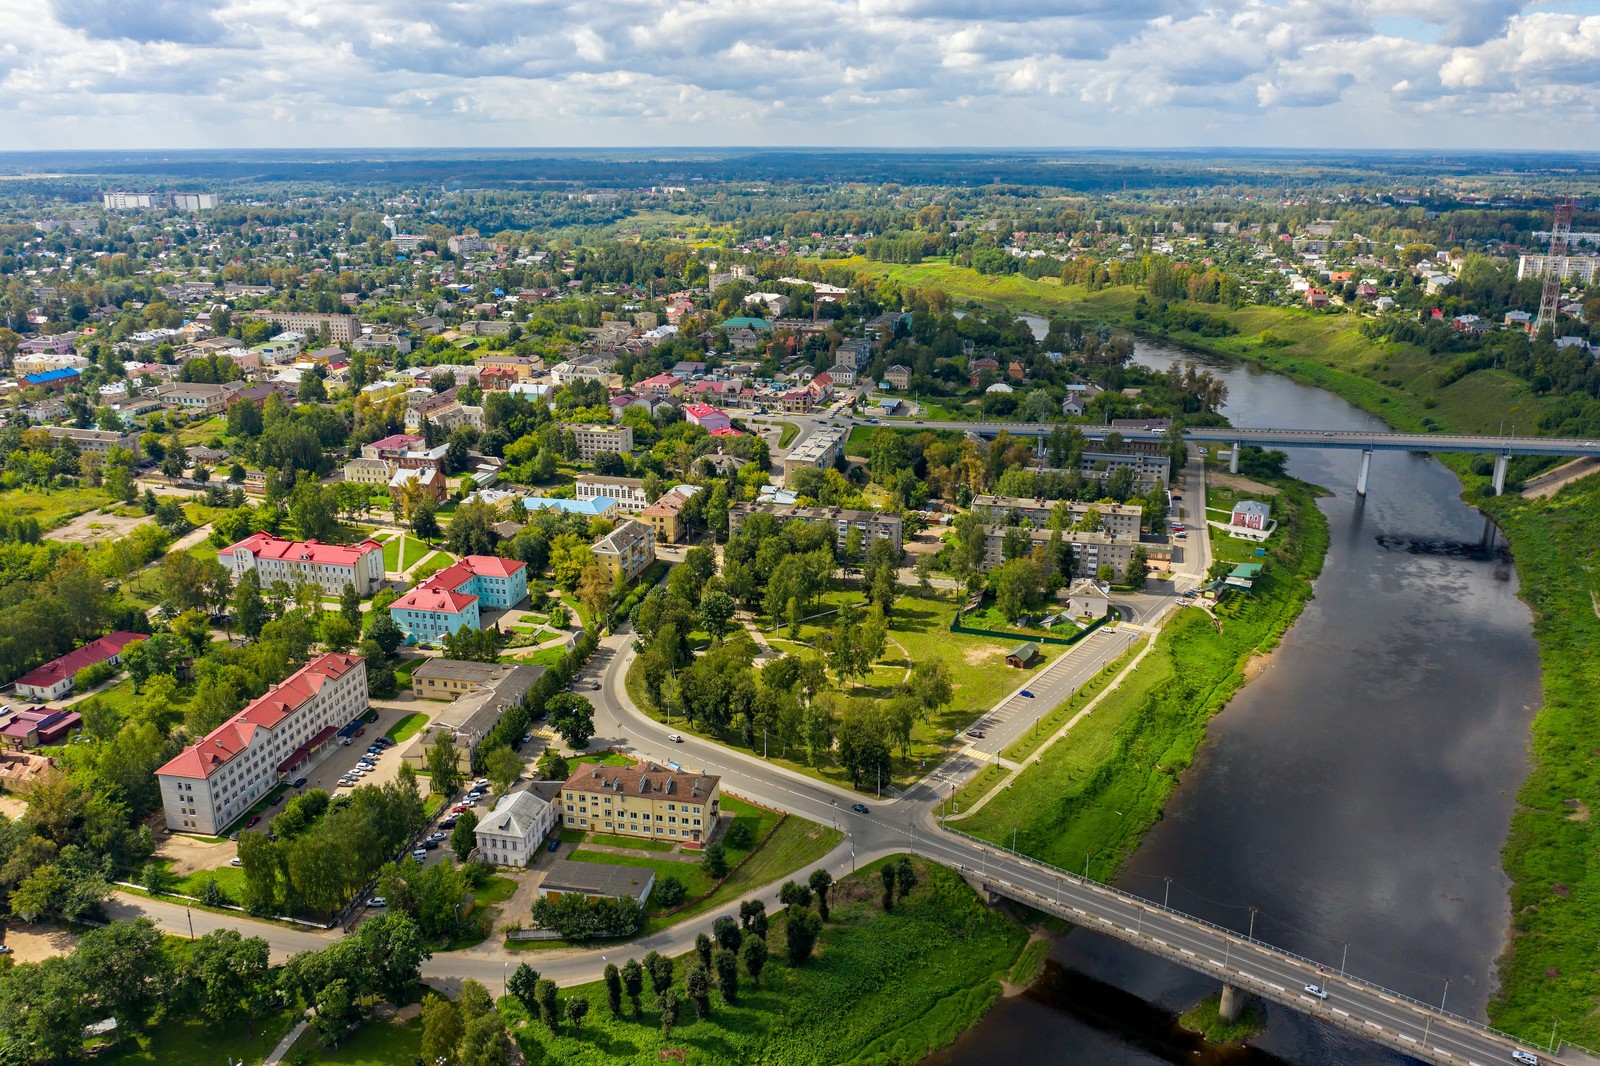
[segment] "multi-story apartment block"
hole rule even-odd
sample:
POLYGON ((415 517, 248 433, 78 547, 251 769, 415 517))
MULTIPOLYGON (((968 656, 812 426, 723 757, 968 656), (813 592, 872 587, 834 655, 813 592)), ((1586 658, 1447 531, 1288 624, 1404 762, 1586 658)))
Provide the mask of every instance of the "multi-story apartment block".
POLYGON ((304 542, 286 540, 264 532, 257 533, 217 553, 219 561, 232 575, 235 582, 248 570, 254 569, 263 588, 281 582, 292 584, 315 583, 326 595, 339 596, 347 584, 353 585, 360 596, 371 596, 383 581, 384 568, 382 544, 369 538, 353 545, 332 545, 312 540, 304 542))
POLYGON ((447 242, 448 251, 457 254, 468 254, 492 251, 493 247, 491 242, 476 235, 460 235, 448 237, 447 242))
POLYGON ((708 839, 718 817, 720 777, 669 770, 650 763, 622 767, 581 764, 563 785, 560 798, 562 823, 566 828, 656 839, 701 842, 708 839))
POLYGON ((818 430, 795 447, 782 461, 786 486, 791 485, 795 471, 805 468, 827 469, 835 465, 841 455, 846 431, 839 427, 827 427, 818 430))
POLYGON ((1104 480, 1119 468, 1129 468, 1133 472, 1135 483, 1143 490, 1166 482, 1171 462, 1166 455, 1140 452, 1121 452, 1117 453, 1083 452, 1080 458, 1079 471, 1085 479, 1104 480))
POLYGON ((220 384, 181 382, 172 382, 156 386, 155 397, 164 403, 191 412, 209 416, 222 413, 230 401, 246 387, 241 381, 231 381, 220 384))
MULTIPOLYGON (((1585 285, 1592 284, 1600 274, 1600 256, 1563 256, 1556 259, 1550 269, 1559 274, 1562 280, 1575 281, 1585 285)), ((1532 277, 1544 277, 1550 257, 1543 254, 1519 255, 1517 276, 1519 280, 1532 277)))
POLYGON ((599 561, 605 566, 614 582, 619 576, 623 581, 631 581, 644 572, 654 561, 654 534, 650 525, 631 519, 625 521, 609 534, 593 543, 591 550, 599 561))
POLYGON ((618 425, 606 425, 575 423, 562 423, 560 429, 574 434, 580 460, 592 462, 598 455, 608 453, 624 454, 633 451, 633 433, 631 427, 618 425))
POLYGON ((137 461, 139 454, 139 439, 137 434, 125 434, 108 431, 52 426, 44 429, 51 436, 58 439, 71 439, 82 453, 108 454, 114 447, 129 450, 137 461))
POLYGON ((435 640, 464 628, 479 629, 481 609, 504 609, 514 606, 527 596, 527 568, 523 562, 490 556, 471 555, 466 557, 412 589, 390 606, 391 616, 410 642, 435 640))
POLYGON ((205 193, 172 193, 171 198, 172 205, 176 210, 189 211, 198 211, 215 209, 218 203, 218 198, 215 194, 205 193))
POLYGON ((900 515, 889 512, 844 509, 836 507, 809 507, 760 501, 753 503, 735 503, 729 509, 729 524, 730 536, 737 533, 749 516, 756 513, 772 514, 781 522, 792 520, 829 525, 834 529, 836 547, 844 549, 852 529, 861 530, 863 549, 877 539, 888 540, 898 553, 902 546, 902 520, 900 515))
POLYGON ((218 835, 247 811, 283 777, 336 735, 338 730, 368 710, 366 661, 360 656, 325 654, 308 663, 156 771, 168 829, 204 835, 218 835))
MULTIPOLYGON (((971 509, 989 520, 1010 525, 1028 521, 1041 528, 1047 525, 1060 501, 1031 498, 1018 498, 989 495, 979 495, 972 498, 971 509)), ((1098 513, 1100 529, 1116 535, 1137 538, 1141 530, 1142 510, 1140 506, 1099 502, 1066 501, 1068 515, 1072 525, 1080 524, 1091 509, 1098 513)))
MULTIPOLYGON (((1063 542, 1070 546, 1074 560, 1074 573, 1080 575, 1093 575, 1100 565, 1110 565, 1119 578, 1125 575, 1137 537, 1119 537, 1103 532, 1085 532, 1059 531, 1063 542)), ((1008 528, 1004 526, 986 526, 985 530, 983 568, 988 571, 998 567, 1005 561, 1003 547, 1008 528)), ((1048 544, 1056 531, 1041 529, 1022 530, 1029 538, 1030 548, 1048 544)))
POLYGON ((575 487, 577 500, 588 500, 600 498, 613 499, 621 512, 632 515, 638 514, 649 506, 642 479, 585 474, 577 476, 575 487))
POLYGON ((123 191, 113 191, 102 194, 103 208, 107 210, 133 210, 148 209, 152 207, 155 201, 154 195, 150 193, 134 193, 123 191))
POLYGON ((258 310, 250 313, 284 329, 305 334, 309 334, 323 327, 327 328, 330 342, 334 344, 350 344, 362 335, 362 324, 357 316, 320 313, 272 311, 258 310))

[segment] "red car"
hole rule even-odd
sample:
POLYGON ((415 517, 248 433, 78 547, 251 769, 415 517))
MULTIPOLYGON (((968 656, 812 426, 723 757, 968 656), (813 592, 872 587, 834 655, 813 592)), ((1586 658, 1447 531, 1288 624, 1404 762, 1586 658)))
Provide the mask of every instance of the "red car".
POLYGON ((366 731, 364 727, 357 729, 355 736, 364 736, 366 731))
POLYGON ((472 810, 473 805, 465 803, 458 804, 451 808, 452 813, 457 814, 465 813, 472 810))
POLYGON ((260 822, 260 816, 252 816, 247 822, 246 828, 252 828, 260 822))

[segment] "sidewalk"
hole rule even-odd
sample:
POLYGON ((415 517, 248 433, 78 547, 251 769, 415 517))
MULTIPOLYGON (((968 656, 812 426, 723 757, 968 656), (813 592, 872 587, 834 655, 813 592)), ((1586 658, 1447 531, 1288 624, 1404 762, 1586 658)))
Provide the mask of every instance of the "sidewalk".
POLYGON ((278 1066, 310 1024, 310 1018, 303 1017, 277 1045, 263 1062, 263 1066, 278 1066))

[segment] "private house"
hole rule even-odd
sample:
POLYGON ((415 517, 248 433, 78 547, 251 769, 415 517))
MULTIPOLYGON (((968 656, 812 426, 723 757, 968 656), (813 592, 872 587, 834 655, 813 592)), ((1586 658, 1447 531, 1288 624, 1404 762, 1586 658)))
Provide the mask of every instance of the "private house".
POLYGON ((146 635, 127 631, 116 631, 88 643, 19 677, 15 683, 15 692, 20 698, 46 701, 60 698, 73 691, 75 674, 83 668, 100 663, 120 665, 124 651, 131 644, 146 639, 146 635))
POLYGON ((1093 579, 1084 578, 1074 581, 1065 594, 1065 612, 1069 617, 1098 619, 1106 616, 1110 609, 1109 588, 1093 579))
POLYGON ((685 419, 692 424, 703 428, 710 432, 731 429, 731 420, 725 413, 706 403, 689 403, 684 408, 685 419))
POLYGON ((564 828, 700 844, 709 838, 717 823, 720 777, 667 769, 650 762, 622 767, 580 763, 562 786, 560 801, 564 828))
POLYGON ((158 386, 154 396, 164 403, 191 413, 209 416, 223 412, 232 398, 245 387, 243 382, 234 381, 221 384, 209 384, 189 382, 172 382, 158 386))
POLYGON ((329 653, 312 660, 156 771, 169 830, 216 836, 243 815, 285 775, 334 738, 340 728, 368 711, 367 667, 363 657, 329 653))
POLYGON ((1020 668, 1029 668, 1041 659, 1042 655, 1038 645, 1032 642, 1026 642, 1019 645, 1006 655, 1005 660, 1008 666, 1020 668))
POLYGON ((1270 507, 1266 503, 1253 500, 1240 500, 1233 506, 1229 525, 1254 530, 1264 530, 1267 526, 1270 516, 1270 507))
POLYGON ((307 583, 316 585, 326 594, 338 597, 347 584, 353 585, 360 596, 371 596, 383 581, 383 550, 379 542, 368 538, 354 545, 331 545, 312 540, 304 542, 286 540, 264 532, 259 532, 217 553, 219 562, 228 570, 236 583, 247 570, 256 569, 262 588, 268 588, 279 582, 295 585, 307 583))
POLYGON ((544 840, 556 827, 556 807, 527 789, 509 793, 501 798, 491 812, 480 820, 476 828, 477 860, 495 865, 510 866, 526 866, 537 853, 544 840))

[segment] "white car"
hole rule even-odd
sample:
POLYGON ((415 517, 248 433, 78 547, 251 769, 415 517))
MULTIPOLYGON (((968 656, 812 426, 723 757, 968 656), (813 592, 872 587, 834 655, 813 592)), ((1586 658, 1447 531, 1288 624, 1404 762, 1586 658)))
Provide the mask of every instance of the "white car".
POLYGON ((1519 1049, 1512 1051, 1512 1059, 1527 1066, 1538 1066, 1540 1060, 1535 1054, 1519 1049))
POLYGON ((667 735, 667 741, 674 743, 683 743, 683 739, 681 735, 674 733, 667 735))
POLYGON ((386 907, 386 899, 381 896, 374 896, 368 900, 368 906, 374 908, 386 907))
POLYGON ((1304 990, 1307 994, 1323 1000, 1328 999, 1328 992, 1316 984, 1308 984, 1304 986, 1304 990))

